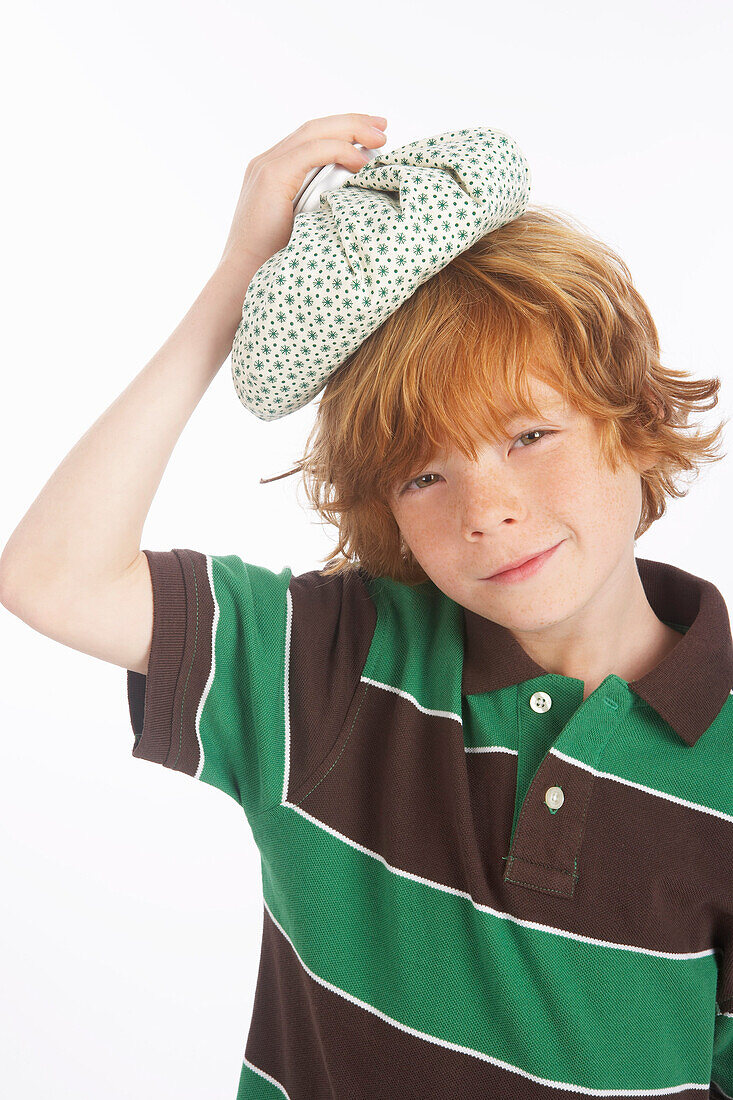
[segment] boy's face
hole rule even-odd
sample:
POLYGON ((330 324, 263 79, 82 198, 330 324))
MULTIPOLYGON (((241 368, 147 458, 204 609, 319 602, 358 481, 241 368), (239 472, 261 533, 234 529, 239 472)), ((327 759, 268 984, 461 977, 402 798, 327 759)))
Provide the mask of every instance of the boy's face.
POLYGON ((474 464, 459 452, 447 452, 414 473, 418 481, 395 487, 389 503, 405 541, 426 574, 449 598, 481 615, 519 632, 542 630, 581 611, 606 581, 627 576, 642 505, 640 472, 647 466, 621 465, 615 474, 601 460, 598 432, 593 420, 564 402, 560 393, 535 377, 530 388, 543 418, 519 417, 508 426, 509 437, 499 443, 484 443, 474 464), (484 578, 518 560, 560 544, 535 573, 503 583, 484 578))

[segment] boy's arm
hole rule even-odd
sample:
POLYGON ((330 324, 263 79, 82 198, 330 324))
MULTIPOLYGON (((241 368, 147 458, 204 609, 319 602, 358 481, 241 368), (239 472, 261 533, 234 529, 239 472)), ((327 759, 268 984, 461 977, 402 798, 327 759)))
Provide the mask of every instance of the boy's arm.
POLYGON ((11 535, 0 558, 0 602, 34 628, 63 643, 125 667, 145 672, 152 628, 152 595, 147 560, 139 547, 145 520, 171 453, 190 416, 230 351, 241 316, 246 289, 257 265, 243 260, 236 265, 221 261, 182 321, 155 355, 65 457, 11 535))
POLYGON ((0 602, 39 631, 74 648, 135 671, 146 671, 153 626, 153 596, 147 559, 140 546, 144 522, 170 456, 186 422, 233 346, 249 281, 261 265, 289 242, 294 222, 293 200, 308 171, 333 161, 357 172, 369 158, 354 148, 353 140, 370 147, 384 141, 384 133, 371 125, 372 116, 350 113, 311 120, 249 162, 225 248, 216 270, 185 317, 155 356, 67 455, 12 534, 0 558, 0 602))

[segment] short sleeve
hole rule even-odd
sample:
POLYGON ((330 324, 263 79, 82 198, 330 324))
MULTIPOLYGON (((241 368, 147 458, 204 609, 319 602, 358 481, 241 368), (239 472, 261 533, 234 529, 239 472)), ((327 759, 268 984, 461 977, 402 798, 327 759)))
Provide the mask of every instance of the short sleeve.
POLYGON ((376 625, 376 609, 365 574, 359 569, 325 575, 316 570, 294 576, 287 566, 277 573, 234 556, 215 556, 188 549, 166 551, 144 550, 149 565, 153 592, 153 630, 147 676, 128 669, 127 688, 130 718, 135 737, 132 755, 183 772, 221 789, 241 805, 250 821, 299 794, 331 753, 357 694, 376 625))
POLYGON ((284 723, 286 633, 288 629, 288 589, 292 571, 286 567, 277 573, 234 556, 215 556, 188 549, 146 551, 153 589, 153 629, 147 676, 127 670, 128 707, 135 738, 132 755, 190 775, 226 792, 253 818, 277 798, 282 774, 282 734, 284 723))

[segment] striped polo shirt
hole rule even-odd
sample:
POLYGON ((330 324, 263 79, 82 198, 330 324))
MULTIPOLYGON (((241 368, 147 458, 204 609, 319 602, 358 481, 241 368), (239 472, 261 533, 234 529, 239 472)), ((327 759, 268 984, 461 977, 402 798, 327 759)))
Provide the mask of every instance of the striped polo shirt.
POLYGON ((684 636, 652 671, 632 683, 610 673, 585 701, 583 680, 543 670, 505 628, 452 601, 429 580, 413 587, 357 570, 342 574, 274 572, 236 557, 176 549, 146 552, 153 583, 154 621, 148 676, 128 670, 128 702, 135 739, 132 755, 188 774, 224 791, 242 807, 259 850, 264 911, 259 972, 236 1100, 393 1100, 465 1097, 555 1100, 570 1095, 725 1097, 733 1092, 733 645, 725 600, 714 584, 667 563, 635 559, 647 598, 657 616, 684 636))

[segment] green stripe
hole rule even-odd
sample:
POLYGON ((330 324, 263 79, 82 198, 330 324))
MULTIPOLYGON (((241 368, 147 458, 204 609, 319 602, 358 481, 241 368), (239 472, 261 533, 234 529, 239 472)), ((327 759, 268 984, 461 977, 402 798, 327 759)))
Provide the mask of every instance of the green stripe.
POLYGON ((213 591, 220 610, 215 639, 215 675, 201 712, 200 733, 206 760, 200 778, 223 789, 241 803, 249 819, 282 799, 285 755, 284 676, 288 588, 292 571, 287 567, 277 574, 232 555, 212 557, 213 591))
POLYGON ((395 686, 415 697, 422 707, 461 714, 462 622, 462 607, 442 594, 432 582, 425 582, 412 588, 383 577, 369 579, 368 590, 377 610, 377 620, 374 637, 363 673, 366 677, 395 686), (446 669, 456 670, 456 675, 446 676, 446 669))
POLYGON ((714 955, 680 961, 595 945, 521 925, 475 908, 470 900, 394 874, 379 860, 354 848, 287 807, 258 823, 265 901, 307 967, 325 980, 408 1027, 516 1066, 541 1078, 586 1087, 615 1090, 672 1087, 681 1083, 707 1083, 715 1021, 708 1008, 714 1001, 718 971, 714 955))
POLYGON ((721 766, 721 762, 730 758, 731 730, 733 726, 733 702, 730 698, 694 747, 689 747, 647 703, 639 702, 629 714, 622 738, 616 737, 607 746, 600 769, 669 794, 686 801, 733 816, 733 789, 730 782, 730 769, 721 766))

